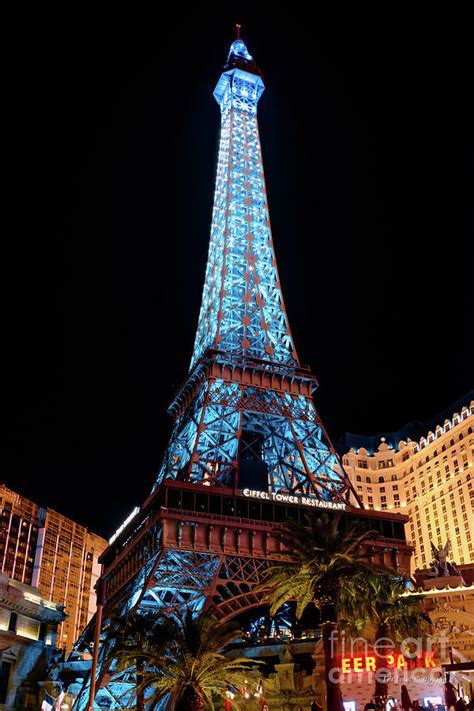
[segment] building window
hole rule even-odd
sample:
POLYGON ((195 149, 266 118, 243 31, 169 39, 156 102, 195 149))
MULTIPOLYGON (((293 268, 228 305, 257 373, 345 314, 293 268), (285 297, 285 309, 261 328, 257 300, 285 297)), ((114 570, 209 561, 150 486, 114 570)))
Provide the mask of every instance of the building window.
POLYGON ((367 461, 365 460, 358 460, 357 462, 357 466, 360 468, 367 469, 367 461))
POLYGON ((381 502, 386 502, 386 496, 381 496, 381 502))
POLYGON ((12 632, 16 632, 17 624, 17 614, 13 611, 10 615, 9 625, 8 627, 8 631, 12 632))
POLYGON ((379 476, 378 480, 379 482, 380 483, 384 483, 385 480, 383 476, 379 476))
POLYGON ((371 483, 371 479, 370 477, 366 477, 366 483, 371 483))
POLYGON ((11 664, 2 660, 0 670, 0 703, 3 704, 6 702, 6 698, 8 690, 9 682, 10 678, 11 664))
POLYGON ((359 475, 356 476, 356 481, 359 482, 363 481, 362 480, 362 477, 359 475))
POLYGON ((398 491, 398 484, 394 484, 396 485, 392 485, 392 490, 394 491, 398 491))
POLYGON ((47 629, 47 625, 44 621, 40 623, 39 634, 39 638, 38 636, 39 641, 45 641, 46 637, 47 629))
POLYGON ((385 493, 385 487, 380 487, 380 491, 381 493, 385 493))

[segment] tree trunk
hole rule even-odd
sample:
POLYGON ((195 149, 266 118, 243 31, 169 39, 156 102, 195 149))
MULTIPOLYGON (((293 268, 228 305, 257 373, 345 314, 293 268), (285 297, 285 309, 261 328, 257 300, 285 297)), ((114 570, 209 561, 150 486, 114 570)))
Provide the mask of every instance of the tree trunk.
MULTIPOLYGON (((143 673, 144 667, 144 663, 143 659, 137 659, 136 664, 136 688, 138 689, 143 682, 144 678, 143 673)), ((145 711, 144 691, 142 690, 137 692, 136 711, 145 711)))
MULTIPOLYGON (((376 662, 376 675, 374 697, 375 701, 382 704, 384 709, 388 695, 388 683, 386 679, 388 672, 383 673, 382 670, 387 670, 387 657, 392 649, 391 644, 381 643, 383 644, 378 644, 375 650, 376 662)), ((388 630, 385 624, 380 624, 377 629, 376 634, 376 640, 387 639, 388 630)))
POLYGON ((202 711, 205 707, 204 699, 201 694, 197 689, 192 686, 187 686, 184 691, 183 695, 180 701, 176 706, 176 711, 202 711))
POLYGON ((327 711, 344 711, 339 682, 339 676, 340 672, 337 659, 336 642, 336 636, 337 624, 334 622, 324 622, 321 626, 324 656, 326 689, 327 711))

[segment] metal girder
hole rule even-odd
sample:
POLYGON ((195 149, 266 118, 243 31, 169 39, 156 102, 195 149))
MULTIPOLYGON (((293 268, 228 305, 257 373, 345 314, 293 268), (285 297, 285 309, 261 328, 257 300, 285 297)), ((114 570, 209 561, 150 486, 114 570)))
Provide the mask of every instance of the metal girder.
POLYGON ((268 480, 266 488, 271 491, 296 491, 325 500, 342 499, 348 487, 347 478, 337 456, 324 431, 311 398, 277 391, 266 388, 244 387, 237 383, 216 379, 206 381, 201 387, 196 397, 176 423, 157 483, 169 477, 198 482, 205 480, 229 484, 229 476, 239 468, 240 454, 240 442, 242 431, 258 432, 262 439, 261 460, 268 466, 268 480))

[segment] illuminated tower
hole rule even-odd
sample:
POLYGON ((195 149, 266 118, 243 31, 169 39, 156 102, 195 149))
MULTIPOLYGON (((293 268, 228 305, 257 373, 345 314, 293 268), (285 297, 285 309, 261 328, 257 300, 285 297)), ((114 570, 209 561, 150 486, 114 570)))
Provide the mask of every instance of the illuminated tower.
POLYGON ((257 106, 264 89, 262 75, 239 36, 231 46, 228 58, 214 92, 221 111, 221 132, 209 252, 200 314, 189 376, 169 408, 176 422, 157 485, 167 478, 273 492, 287 492, 308 495, 324 501, 347 499, 350 486, 324 430, 313 403, 312 396, 317 384, 308 368, 300 365, 291 333, 284 303, 272 239, 257 119, 257 106))
MULTIPOLYGON (((344 510, 347 517, 363 519, 370 530, 379 530, 385 538, 373 540, 369 554, 374 562, 408 570, 410 550, 405 544, 403 519, 397 514, 374 514, 353 507, 358 500, 328 439, 311 399, 317 383, 309 369, 299 363, 286 315, 272 240, 257 121, 257 105, 264 89, 262 76, 239 35, 232 45, 214 94, 221 110, 221 134, 209 253, 201 308, 190 371, 169 409, 176 422, 152 495, 119 530, 103 557, 104 623, 98 625, 105 640, 111 611, 122 615, 131 610, 145 611, 186 607, 196 611, 211 607, 215 616, 224 621, 243 613, 262 615, 263 593, 253 591, 270 559, 278 559, 281 543, 272 535, 276 525, 291 517, 303 521, 305 512, 314 508, 344 510)), ((111 675, 99 656, 97 682, 104 704, 121 697, 123 704, 132 682, 119 673, 111 675)), ((91 648, 94 630, 91 624, 77 644, 78 648, 91 648)), ((75 706, 85 708, 90 688, 88 681, 75 706)))

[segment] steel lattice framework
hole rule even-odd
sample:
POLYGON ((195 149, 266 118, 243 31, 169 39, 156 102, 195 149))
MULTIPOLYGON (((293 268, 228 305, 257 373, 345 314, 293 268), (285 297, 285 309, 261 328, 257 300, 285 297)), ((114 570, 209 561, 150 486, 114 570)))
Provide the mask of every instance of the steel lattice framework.
POLYGON ((350 486, 316 412, 312 398, 317 383, 307 368, 301 367, 292 338, 281 289, 271 231, 257 119, 257 106, 264 89, 262 77, 242 40, 238 38, 231 46, 227 63, 213 93, 221 109, 221 132, 210 242, 202 301, 189 377, 170 408, 176 422, 156 485, 170 477, 195 482, 223 483, 238 486, 243 452, 242 441, 253 437, 259 444, 250 458, 260 460, 266 469, 266 481, 259 486, 272 491, 300 492, 326 501, 348 496, 350 486))
MULTIPOLYGON (((112 610, 122 615, 132 610, 174 610, 185 607, 197 611, 212 605, 216 616, 226 620, 245 610, 262 608, 262 594, 252 592, 268 562, 280 553, 278 540, 272 536, 276 519, 245 521, 223 510, 200 518, 198 510, 158 506, 159 497, 179 485, 204 497, 212 491, 215 500, 233 495, 235 502, 245 486, 267 495, 306 496, 318 506, 346 507, 353 492, 316 411, 312 397, 318 383, 308 368, 299 363, 285 310, 272 240, 257 120, 257 104, 264 90, 262 75, 239 37, 233 44, 214 93, 221 110, 222 122, 210 243, 202 302, 190 371, 169 409, 176 422, 154 490, 135 520, 130 523, 104 555, 104 578, 107 595, 97 676, 99 683, 98 704, 120 709, 129 702, 134 678, 105 663, 108 647, 107 632, 112 610)), ((87 708, 90 679, 76 701, 75 709, 87 708)), ((92 641, 92 623, 77 644, 77 648, 89 647, 92 641)))

